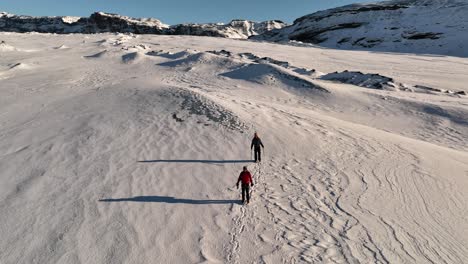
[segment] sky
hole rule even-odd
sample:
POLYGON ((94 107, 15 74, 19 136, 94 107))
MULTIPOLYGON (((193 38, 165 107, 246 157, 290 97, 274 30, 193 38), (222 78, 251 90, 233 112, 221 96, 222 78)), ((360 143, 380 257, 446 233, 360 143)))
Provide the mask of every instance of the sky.
POLYGON ((276 19, 291 23, 296 18, 324 9, 365 1, 361 0, 223 0, 172 0, 168 1, 156 0, 74 0, 70 1, 64 0, 0 0, 0 11, 21 15, 44 16, 88 16, 92 13, 98 11, 113 13, 134 17, 152 17, 158 19, 167 24, 174 24, 190 22, 195 23, 220 22, 228 22, 233 19, 246 19, 256 21, 260 21, 276 19))

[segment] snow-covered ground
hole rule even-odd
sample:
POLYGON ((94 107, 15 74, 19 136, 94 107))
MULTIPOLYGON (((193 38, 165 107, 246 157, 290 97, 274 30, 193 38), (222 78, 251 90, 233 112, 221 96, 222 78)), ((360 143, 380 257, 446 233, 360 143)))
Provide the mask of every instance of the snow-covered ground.
POLYGON ((63 35, 0 33, 0 124, 0 263, 403 263, 468 263, 468 97, 462 93, 468 91, 468 59, 464 58, 323 49, 205 37, 103 34, 89 35, 63 35), (240 195, 234 184, 243 165, 248 165, 255 176, 252 203, 244 207, 238 203, 240 195), (258 132, 265 145, 263 163, 251 163, 250 141, 254 131, 258 132))

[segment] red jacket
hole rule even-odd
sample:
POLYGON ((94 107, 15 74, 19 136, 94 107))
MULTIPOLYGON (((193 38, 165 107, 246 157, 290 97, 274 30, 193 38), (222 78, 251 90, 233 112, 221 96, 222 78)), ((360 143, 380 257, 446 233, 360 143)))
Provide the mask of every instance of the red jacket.
POLYGON ((249 171, 242 171, 239 176, 237 183, 242 182, 243 185, 247 185, 252 183, 253 182, 252 177, 249 171))

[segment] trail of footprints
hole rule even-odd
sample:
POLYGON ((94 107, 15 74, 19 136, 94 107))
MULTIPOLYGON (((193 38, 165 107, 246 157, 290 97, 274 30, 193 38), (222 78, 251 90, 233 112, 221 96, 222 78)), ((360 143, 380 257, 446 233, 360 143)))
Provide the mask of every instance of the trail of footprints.
POLYGON ((269 163, 265 173, 260 177, 270 177, 268 181, 262 181, 260 184, 264 190, 259 195, 270 218, 263 221, 270 221, 277 229, 275 240, 278 249, 285 258, 283 260, 289 263, 302 262, 355 263, 356 261, 349 247, 347 232, 352 228, 362 235, 362 243, 366 249, 365 258, 374 263, 388 263, 373 243, 366 229, 355 219, 340 207, 339 200, 342 189, 347 186, 346 177, 341 176, 339 171, 326 162, 306 164, 294 159, 285 163, 274 159, 269 163), (311 175, 307 178, 302 178, 295 175, 311 175))
MULTIPOLYGON (((254 182, 256 186, 251 191, 251 197, 250 204, 241 206, 235 205, 231 208, 231 212, 235 215, 233 222, 234 222, 233 228, 230 234, 231 238, 228 246, 227 263, 242 263, 241 259, 242 251, 250 250, 247 248, 243 248, 243 241, 252 241, 251 237, 245 238, 249 236, 255 236, 256 232, 249 232, 247 235, 246 229, 252 228, 256 229, 261 219, 257 216, 258 204, 264 201, 258 201, 258 192, 262 192, 265 190, 256 190, 263 183, 262 164, 256 164, 253 173, 254 182)), ((259 241, 254 238, 253 242, 255 246, 258 246, 259 241)))
MULTIPOLYGON (((234 205, 231 209, 234 224, 230 236, 230 244, 225 246, 227 263, 244 263, 249 249, 258 250, 268 244, 274 250, 269 253, 256 252, 262 262, 271 263, 271 259, 287 263, 305 262, 330 263, 357 263, 358 261, 366 263, 390 263, 382 251, 382 242, 378 245, 365 225, 340 205, 340 198, 349 194, 344 191, 350 186, 350 177, 358 176, 362 182, 358 184, 361 191, 350 197, 357 199, 354 209, 368 215, 373 222, 379 225, 385 224, 390 231, 393 227, 360 205, 361 198, 368 188, 367 177, 378 182, 378 186, 387 184, 375 175, 374 168, 361 176, 358 168, 349 174, 337 161, 347 164, 368 159, 368 153, 379 153, 386 158, 402 151, 386 148, 376 142, 367 141, 362 147, 363 139, 349 137, 346 133, 339 130, 332 130, 316 121, 303 118, 285 111, 279 111, 279 115, 286 116, 290 124, 300 125, 304 123, 314 125, 303 127, 305 131, 314 130, 322 135, 325 142, 333 140, 347 146, 355 152, 346 152, 345 148, 339 148, 323 155, 330 158, 317 161, 277 158, 261 165, 257 164, 254 170, 256 185, 253 191, 252 203, 247 206, 234 205), (272 240, 268 233, 275 232, 272 240)), ((223 83, 215 78, 211 84, 206 84, 204 77, 195 71, 189 71, 184 74, 166 79, 170 83, 185 84, 193 90, 211 91, 213 87, 222 87, 223 83)), ((402 244, 394 234, 394 239, 403 252, 401 256, 411 257, 402 244)), ((390 190, 394 191, 392 182, 387 179, 390 190)), ((395 169, 380 168, 393 173, 395 169)), ((250 259, 251 262, 258 262, 258 259, 250 259)), ((407 158, 402 153, 401 160, 407 158)), ((266 63, 278 64, 271 61, 266 63)))

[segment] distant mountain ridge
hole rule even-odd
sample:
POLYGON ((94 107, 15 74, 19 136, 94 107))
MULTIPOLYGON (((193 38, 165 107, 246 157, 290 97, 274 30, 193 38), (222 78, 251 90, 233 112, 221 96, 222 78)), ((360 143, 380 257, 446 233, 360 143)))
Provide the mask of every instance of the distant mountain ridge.
POLYGON ((116 14, 111 14, 100 12, 93 13, 90 17, 42 17, 22 16, 5 13, 0 13, 0 31, 13 32, 34 32, 63 34, 72 33, 98 33, 113 32, 143 34, 178 35, 189 35, 244 39, 295 44, 318 45, 322 47, 339 49, 443 55, 468 57, 468 0, 394 0, 372 3, 347 5, 317 12, 297 18, 292 25, 276 20, 257 22, 246 20, 233 20, 227 24, 219 23, 209 23, 201 24, 189 23, 173 25, 167 25, 156 19, 150 18, 133 18, 116 14))
POLYGON ((256 22, 238 19, 234 20, 227 24, 217 24, 213 23, 203 24, 193 24, 191 23, 174 25, 169 28, 169 34, 184 35, 190 35, 209 36, 231 38, 239 38, 244 39, 256 35, 263 34, 271 30, 283 28, 288 25, 283 22, 278 20, 272 20, 261 22, 256 22))
POLYGON ((445 55, 468 56, 468 5, 468 0, 396 0, 365 4, 354 4, 317 12, 296 19, 292 25, 276 30, 269 31, 259 36, 252 36, 251 39, 279 42, 299 41, 299 42, 315 44, 325 47, 333 48, 359 50, 370 50, 394 52, 424 53, 445 55))
POLYGON ((287 25, 283 21, 275 20, 260 22, 255 22, 247 20, 234 20, 227 24, 216 23, 202 24, 181 24, 170 26, 163 23, 159 20, 152 18, 133 18, 119 15, 100 12, 93 13, 90 17, 72 17, 68 16, 46 17, 39 17, 15 15, 2 12, 0 15, 0 31, 13 32, 29 32, 52 33, 62 34, 73 33, 94 33, 115 32, 140 34, 191 35, 210 36, 230 38, 239 38, 244 39, 253 35, 262 34, 273 29, 279 29, 287 25))

